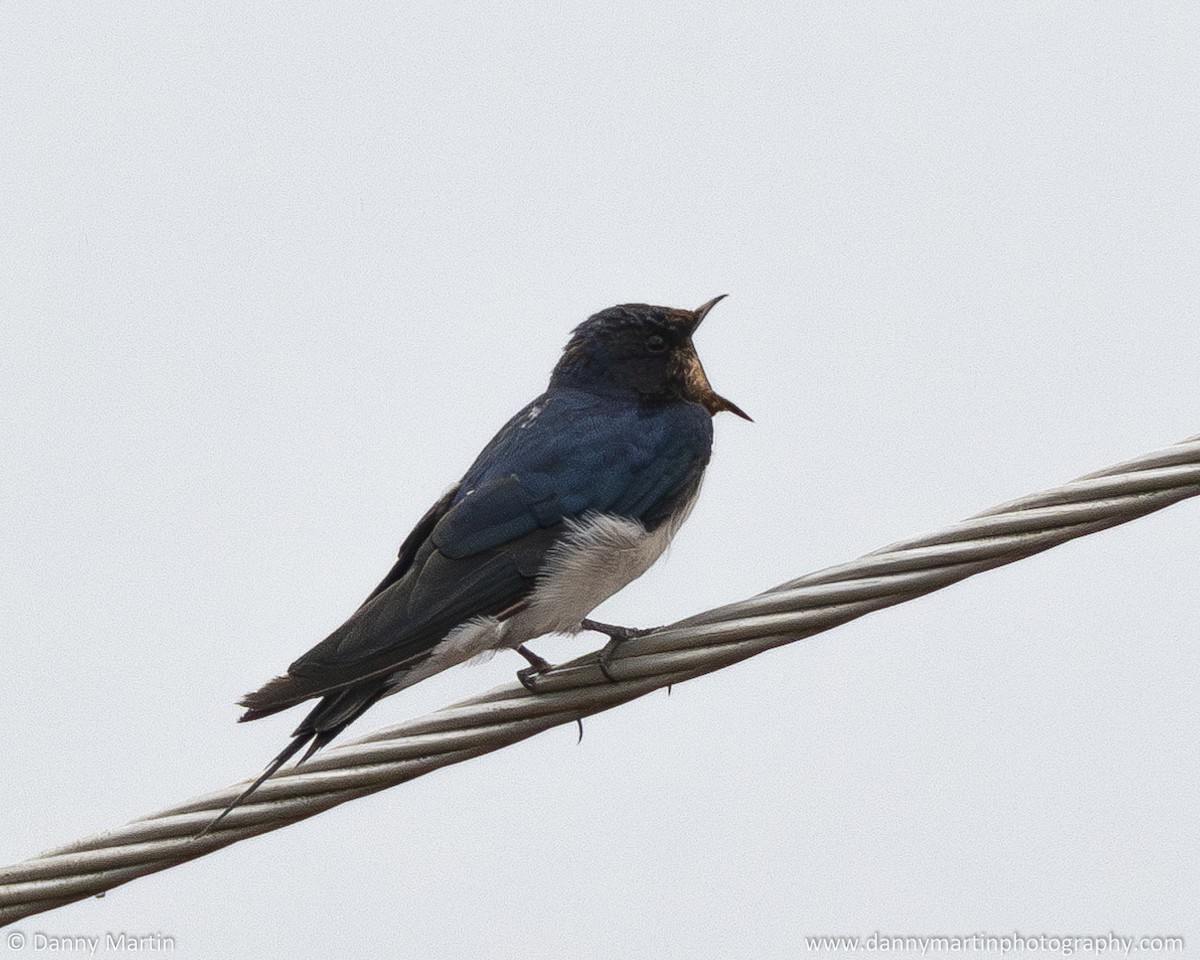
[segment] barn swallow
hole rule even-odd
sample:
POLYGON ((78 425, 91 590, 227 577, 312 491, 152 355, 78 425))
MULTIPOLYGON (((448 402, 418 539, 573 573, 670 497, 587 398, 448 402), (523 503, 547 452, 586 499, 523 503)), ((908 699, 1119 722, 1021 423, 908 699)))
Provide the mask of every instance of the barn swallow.
POLYGON ((209 830, 302 748, 301 764, 378 701, 448 668, 495 650, 514 649, 530 662, 517 676, 529 689, 550 665, 524 644, 544 634, 598 630, 610 638, 598 661, 606 676, 612 650, 639 631, 588 620, 590 611, 643 573, 660 557, 694 506, 711 453, 714 415, 726 411, 750 419, 738 406, 713 391, 692 341, 694 333, 721 296, 692 311, 636 303, 616 306, 593 315, 575 329, 551 375, 547 390, 515 415, 486 446, 464 476, 435 503, 404 541, 392 569, 347 621, 278 676, 242 699, 242 721, 256 720, 314 699, 319 700, 263 774, 209 826, 209 830))

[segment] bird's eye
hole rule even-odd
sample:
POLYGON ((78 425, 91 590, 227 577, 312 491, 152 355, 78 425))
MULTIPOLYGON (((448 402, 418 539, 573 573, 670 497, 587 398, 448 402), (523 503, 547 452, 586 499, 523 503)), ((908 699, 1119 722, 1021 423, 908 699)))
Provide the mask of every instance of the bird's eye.
POLYGON ((653 353, 659 353, 665 350, 667 346, 666 340, 661 335, 653 335, 647 339, 645 346, 648 352, 653 353))

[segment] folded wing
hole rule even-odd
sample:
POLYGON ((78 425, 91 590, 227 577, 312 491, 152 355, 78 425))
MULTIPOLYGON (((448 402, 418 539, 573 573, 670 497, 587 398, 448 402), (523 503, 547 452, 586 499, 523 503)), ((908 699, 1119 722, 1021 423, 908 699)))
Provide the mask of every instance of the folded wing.
POLYGON ((636 405, 620 406, 574 390, 546 394, 514 417, 488 445, 460 483, 435 504, 407 538, 392 570, 348 621, 290 666, 289 671, 243 699, 247 719, 255 719, 318 696, 333 697, 353 686, 361 692, 348 700, 359 713, 387 689, 387 678, 421 661, 454 627, 480 615, 503 619, 521 608, 532 592, 546 556, 564 532, 565 521, 594 513, 609 513, 638 520, 651 530, 669 516, 676 505, 693 494, 707 462, 711 441, 711 417, 698 405, 652 417, 636 405))

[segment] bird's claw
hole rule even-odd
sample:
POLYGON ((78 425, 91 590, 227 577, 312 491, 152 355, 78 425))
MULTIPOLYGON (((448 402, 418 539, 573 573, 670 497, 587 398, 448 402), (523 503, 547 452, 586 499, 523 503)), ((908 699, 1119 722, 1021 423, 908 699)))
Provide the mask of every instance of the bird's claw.
POLYGON ((604 677, 610 682, 614 683, 619 682, 611 671, 611 665, 613 654, 623 643, 652 633, 654 629, 622 627, 586 619, 581 624, 583 628, 604 634, 609 637, 609 642, 597 654, 597 665, 604 677))
POLYGON ((612 683, 618 682, 617 678, 613 675, 610 669, 612 655, 617 648, 626 640, 622 638, 611 638, 604 648, 597 653, 597 665, 606 680, 612 683))
POLYGON ((516 651, 520 654, 530 663, 529 667, 517 671, 517 678, 528 691, 535 694, 539 692, 537 686, 537 680, 541 674, 553 669, 551 663, 533 652, 523 645, 516 647, 516 651))
POLYGON ((539 692, 538 687, 538 679, 543 671, 539 668, 532 666, 517 671, 516 676, 520 683, 530 692, 536 694, 539 692))

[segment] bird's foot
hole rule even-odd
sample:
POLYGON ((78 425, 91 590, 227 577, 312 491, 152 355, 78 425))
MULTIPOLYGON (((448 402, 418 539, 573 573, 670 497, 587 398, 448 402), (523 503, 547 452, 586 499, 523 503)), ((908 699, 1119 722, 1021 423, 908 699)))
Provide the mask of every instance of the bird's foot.
POLYGON ((654 632, 653 628, 632 628, 602 623, 585 618, 580 625, 585 629, 601 633, 609 637, 609 641, 597 655, 597 664, 601 672, 609 682, 618 682, 611 672, 611 662, 614 652, 624 643, 630 640, 638 638, 654 632))
POLYGON ((532 693, 538 693, 537 680, 542 673, 549 671, 552 667, 551 663, 528 649, 523 644, 514 649, 529 661, 530 666, 517 671, 517 678, 524 687, 532 693))

